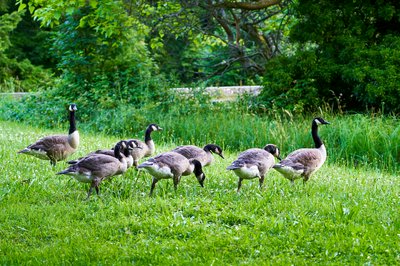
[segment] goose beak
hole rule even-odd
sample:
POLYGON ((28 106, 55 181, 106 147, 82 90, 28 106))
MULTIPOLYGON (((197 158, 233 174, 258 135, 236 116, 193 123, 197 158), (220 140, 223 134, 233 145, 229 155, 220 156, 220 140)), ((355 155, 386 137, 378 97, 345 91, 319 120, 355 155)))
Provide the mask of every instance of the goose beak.
POLYGON ((330 122, 326 121, 322 124, 330 124, 330 122))
POLYGON ((222 153, 221 153, 219 154, 218 154, 221 158, 225 159, 222 153))
POLYGON ((283 159, 279 156, 276 157, 281 161, 283 159))

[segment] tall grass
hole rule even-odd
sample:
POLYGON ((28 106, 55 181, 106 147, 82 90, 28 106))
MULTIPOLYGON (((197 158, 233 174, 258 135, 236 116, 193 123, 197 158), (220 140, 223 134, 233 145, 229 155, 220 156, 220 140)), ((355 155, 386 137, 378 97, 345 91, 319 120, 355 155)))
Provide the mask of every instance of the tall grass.
MULTIPOLYGON (((297 148, 310 147, 314 145, 311 136, 311 122, 314 117, 320 116, 331 122, 331 125, 320 127, 319 133, 328 148, 328 161, 346 166, 365 166, 398 174, 400 167, 400 119, 396 116, 386 116, 379 114, 336 114, 327 109, 319 111, 313 114, 302 115, 276 111, 260 114, 248 110, 246 105, 234 103, 201 103, 192 101, 189 105, 185 105, 185 101, 177 102, 166 108, 158 104, 145 105, 140 109, 134 107, 121 105, 114 109, 108 109, 78 110, 78 127, 85 132, 123 137, 130 137, 143 138, 145 128, 151 123, 157 123, 166 130, 159 137, 163 143, 190 144, 202 146, 208 143, 215 143, 230 151, 239 151, 252 147, 262 147, 268 143, 278 144, 284 156, 297 148)), ((0 105, 0 119, 14 120, 41 126, 49 127, 66 128, 66 111, 63 104, 51 102, 38 105, 28 101, 27 104, 9 101, 0 105)))
MULTIPOLYGON (((215 163, 204 170, 207 176, 205 188, 201 188, 193 176, 184 177, 175 194, 171 180, 163 180, 158 183, 152 198, 148 196, 152 177, 143 172, 136 183, 137 173, 131 168, 126 174, 101 183, 101 196, 93 195, 89 201, 84 200, 88 186, 68 177, 55 176, 56 172, 67 166, 61 161, 54 169, 49 162, 15 153, 39 137, 46 135, 65 132, 65 125, 61 128, 48 130, 23 125, 12 122, 0 122, 0 154, 1 158, 0 205, 0 265, 47 264, 51 265, 70 264, 86 265, 90 264, 189 265, 234 265, 243 264, 304 265, 308 264, 371 265, 395 265, 400 263, 399 240, 399 212, 400 178, 381 170, 361 167, 342 166, 331 158, 304 186, 300 181, 293 185, 274 170, 267 174, 264 190, 258 190, 258 180, 245 180, 240 194, 236 194, 237 177, 224 169, 236 158, 238 152, 231 147, 225 151, 225 160, 216 156, 215 163)), ((296 132, 296 140, 281 146, 290 150, 311 143, 309 132, 309 121, 285 120, 264 120, 258 117, 257 124, 262 124, 261 129, 277 132, 276 141, 280 140, 282 132, 296 132)), ((82 145, 72 159, 99 148, 107 148, 117 141, 118 137, 81 132, 82 145)), ((171 138, 172 120, 164 120, 166 131, 154 133, 158 152, 170 150, 188 135, 171 138), (162 141, 164 138, 174 141, 174 145, 162 141)), ((321 134, 328 144, 333 139, 335 125, 348 125, 347 119, 354 121, 354 117, 335 118, 324 115, 333 125, 321 128, 321 134)), ((182 128, 192 130, 195 142, 198 134, 207 135, 215 128, 204 122, 207 126, 197 133, 197 129, 177 122, 182 128)), ((262 138, 237 145, 264 144, 265 134, 253 133, 262 138)), ((214 141, 211 137, 204 137, 200 142, 214 141)), ((370 121, 371 117, 356 119, 370 121)), ((217 129, 223 129, 217 124, 217 129)), ((335 146, 331 143, 329 149, 335 146)))

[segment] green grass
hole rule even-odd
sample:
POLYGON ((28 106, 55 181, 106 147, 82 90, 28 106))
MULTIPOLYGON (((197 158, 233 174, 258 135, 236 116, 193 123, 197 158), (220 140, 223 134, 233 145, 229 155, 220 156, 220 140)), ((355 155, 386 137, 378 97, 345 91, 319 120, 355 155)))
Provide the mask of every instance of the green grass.
MULTIPOLYGON (((322 108, 312 114, 292 114, 286 111, 272 110, 265 109, 265 113, 258 113, 247 105, 252 103, 244 100, 225 103, 211 103, 205 100, 174 98, 168 109, 157 103, 153 103, 138 107, 121 104, 114 108, 102 108, 98 106, 86 107, 79 105, 77 114, 78 128, 83 132, 94 134, 102 133, 113 136, 132 137, 143 137, 144 129, 151 123, 157 123, 167 130, 157 136, 160 143, 191 144, 202 146, 208 143, 216 143, 225 149, 235 152, 252 147, 261 147, 268 143, 273 143, 278 145, 284 154, 301 147, 309 147, 313 146, 310 130, 311 120, 318 115, 331 122, 330 126, 321 127, 320 134, 327 147, 329 155, 328 162, 353 167, 366 166, 370 168, 395 174, 400 174, 400 121, 397 115, 383 115, 379 113, 342 115, 333 113, 329 108, 322 108)), ((48 99, 43 94, 38 94, 38 98, 24 98, 18 101, 4 98, 0 98, 0 120, 15 121, 32 125, 43 128, 67 128, 66 117, 65 100, 61 99, 54 100, 48 99)))
MULTIPOLYGON (((163 180, 158 183, 152 198, 148 196, 152 177, 143 172, 135 183, 137 173, 132 168, 123 176, 119 176, 100 184, 101 196, 93 195, 89 201, 84 201, 88 186, 68 177, 54 175, 67 166, 63 162, 52 168, 49 162, 15 153, 43 135, 63 133, 66 130, 45 130, 8 122, 0 122, 0 151, 1 159, 0 200, 0 265, 46 264, 53 265, 67 264, 82 265, 94 264, 184 265, 235 265, 239 264, 260 265, 307 265, 311 264, 336 265, 394 265, 400 263, 400 177, 373 167, 359 166, 355 168, 330 160, 305 185, 298 181, 293 186, 278 173, 273 170, 267 175, 263 191, 258 190, 258 180, 244 180, 241 194, 236 194, 237 178, 225 169, 235 158, 239 151, 229 150, 225 152, 226 160, 215 156, 215 164, 205 169, 207 177, 204 189, 199 186, 194 176, 183 177, 175 194, 171 180, 163 180)), ((98 148, 110 147, 119 138, 92 135, 81 132, 82 147, 71 157, 76 158, 98 148)), ((170 131, 163 125, 166 131, 153 134, 159 153, 173 148, 174 144, 159 141, 170 131)), ((323 134, 329 138, 331 131, 326 127, 323 134)), ((335 124, 347 124, 345 118, 335 124)))

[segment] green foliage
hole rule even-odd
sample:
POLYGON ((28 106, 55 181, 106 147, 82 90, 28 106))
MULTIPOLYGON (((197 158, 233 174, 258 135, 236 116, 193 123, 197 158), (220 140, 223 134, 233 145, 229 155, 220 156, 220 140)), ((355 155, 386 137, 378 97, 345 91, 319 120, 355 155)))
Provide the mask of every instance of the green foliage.
POLYGON ((264 78, 263 89, 260 94, 257 101, 264 102, 269 109, 279 109, 283 108, 296 113, 301 113, 305 111, 311 112, 316 110, 322 103, 322 99, 319 95, 317 80, 309 73, 312 72, 317 60, 315 54, 309 51, 305 51, 303 52, 297 52, 297 54, 291 57, 281 56, 271 60, 267 66, 264 78))
POLYGON ((398 98, 400 77, 398 73, 400 41, 398 36, 400 27, 399 16, 400 5, 398 1, 339 1, 305 0, 299 2, 296 8, 299 23, 292 29, 291 36, 292 40, 297 42, 299 48, 295 54, 275 60, 268 66, 265 78, 265 87, 261 98, 268 104, 276 103, 280 107, 295 111, 312 110, 324 103, 333 106, 341 111, 346 110, 365 110, 371 108, 382 109, 386 112, 399 112, 400 103, 398 98))
POLYGON ((0 92, 37 91, 45 86, 48 86, 52 84, 51 75, 49 71, 45 70, 40 67, 32 65, 28 59, 19 60, 11 56, 9 52, 12 48, 12 44, 10 40, 10 34, 15 29, 22 18, 23 13, 15 12, 7 13, 0 15, 0 92))
MULTIPOLYGON (((121 23, 118 31, 114 29, 113 34, 102 32, 88 22, 81 22, 101 12, 101 4, 95 9, 89 6, 78 9, 74 12, 65 16, 65 20, 59 27, 53 40, 54 44, 52 50, 59 62, 58 67, 62 73, 62 79, 53 94, 48 96, 75 102, 81 105, 87 113, 88 117, 92 117, 93 107, 109 109, 113 109, 120 105, 132 104, 138 107, 149 101, 160 101, 164 97, 165 85, 161 76, 157 75, 157 69, 149 58, 141 36, 135 31, 121 23)), ((114 2, 112 10, 117 7, 118 2, 114 2)), ((122 18, 125 11, 119 10, 122 18)))
MULTIPOLYGON (((89 201, 84 201, 88 186, 68 177, 54 176, 56 172, 67 166, 63 162, 52 168, 48 162, 14 152, 26 146, 39 137, 57 132, 64 133, 65 129, 45 130, 8 122, 0 122, 0 151, 2 171, 0 182, 0 251, 0 264, 9 265, 42 264, 54 265, 65 264, 75 264, 202 265, 263 265, 267 263, 282 265, 326 264, 349 265, 367 264, 378 265, 396 265, 399 261, 398 238, 398 196, 400 192, 400 180, 398 176, 363 168, 341 167, 332 161, 324 165, 318 173, 304 186, 300 181, 292 185, 275 171, 268 173, 263 190, 259 190, 257 180, 245 180, 241 194, 236 194, 237 176, 225 169, 236 157, 239 151, 225 151, 226 159, 216 158, 215 163, 205 169, 207 177, 204 188, 200 188, 193 176, 183 177, 175 194, 171 180, 163 180, 158 183, 153 197, 148 196, 151 180, 149 174, 143 173, 138 177, 134 169, 130 169, 126 174, 103 182, 100 187, 100 196, 93 195, 89 201)), ((99 148, 108 148, 117 141, 116 137, 86 134, 81 132, 82 144, 73 159, 99 148)), ((158 152, 170 150, 174 145, 158 141, 164 132, 154 135, 158 152)), ((327 136, 332 129, 333 124, 320 132, 327 136)), ((208 134, 214 127, 203 128, 203 134, 208 134)), ((352 116, 349 121, 358 121, 352 116)))

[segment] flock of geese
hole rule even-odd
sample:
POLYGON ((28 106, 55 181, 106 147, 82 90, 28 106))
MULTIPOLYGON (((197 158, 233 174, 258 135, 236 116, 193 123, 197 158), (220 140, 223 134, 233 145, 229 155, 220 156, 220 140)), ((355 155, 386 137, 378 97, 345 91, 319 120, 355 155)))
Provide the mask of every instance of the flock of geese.
MULTIPOLYGON (((153 193, 156 183, 162 179, 173 179, 175 191, 182 176, 194 174, 202 188, 206 177, 202 169, 213 163, 213 153, 224 158, 221 147, 211 143, 202 148, 191 145, 179 146, 171 151, 162 153, 140 164, 140 160, 145 157, 149 157, 155 153, 155 146, 151 136, 151 132, 163 129, 156 124, 150 124, 146 129, 144 142, 138 139, 120 140, 111 150, 98 150, 75 160, 68 161, 69 167, 56 174, 61 175, 69 175, 82 182, 91 184, 87 196, 88 200, 94 188, 99 195, 99 186, 102 181, 110 177, 125 173, 129 167, 146 170, 153 178, 149 195, 153 193)), ((275 144, 267 144, 263 149, 257 148, 248 149, 239 154, 238 158, 225 169, 233 171, 239 178, 237 192, 240 191, 243 179, 251 179, 258 178, 261 189, 266 174, 272 167, 293 183, 295 179, 302 178, 304 182, 324 164, 327 156, 325 146, 318 134, 318 125, 330 124, 322 118, 318 117, 312 120, 311 132, 316 148, 306 148, 295 150, 282 160, 279 149, 275 144), (275 163, 275 156, 281 162, 275 163)), ((40 139, 17 153, 31 155, 44 160, 49 160, 54 167, 58 161, 65 160, 76 151, 79 145, 79 134, 76 127, 75 114, 77 107, 72 103, 69 107, 69 134, 48 136, 40 139)))

